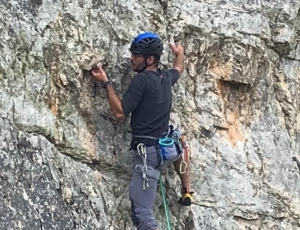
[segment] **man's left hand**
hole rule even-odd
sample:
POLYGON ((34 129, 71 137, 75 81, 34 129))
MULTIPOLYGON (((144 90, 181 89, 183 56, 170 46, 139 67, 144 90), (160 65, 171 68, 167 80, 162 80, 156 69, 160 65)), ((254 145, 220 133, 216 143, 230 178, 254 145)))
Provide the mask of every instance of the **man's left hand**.
POLYGON ((100 83, 104 83, 104 82, 108 81, 108 80, 107 76, 105 72, 101 67, 98 63, 98 65, 92 69, 91 74, 94 80, 100 82, 100 83))

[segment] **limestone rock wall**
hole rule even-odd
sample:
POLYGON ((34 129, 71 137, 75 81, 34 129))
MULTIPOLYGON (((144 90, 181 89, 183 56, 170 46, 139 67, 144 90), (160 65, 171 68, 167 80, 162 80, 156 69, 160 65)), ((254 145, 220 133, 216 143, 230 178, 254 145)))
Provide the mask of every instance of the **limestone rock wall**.
MULTIPOLYGON (((130 41, 140 32, 153 31, 159 34, 166 44, 162 62, 170 68, 174 57, 166 45, 172 40, 185 46, 185 70, 174 90, 174 101, 171 122, 187 135, 192 153, 192 181, 195 192, 195 204, 188 209, 177 204, 180 188, 179 180, 171 169, 164 179, 173 229, 179 230, 226 229, 252 229, 293 230, 300 229, 300 175, 292 156, 300 157, 299 151, 300 135, 300 4, 299 0, 196 0, 160 0, 156 1, 132 0, 27 0, 0 1, 0 208, 0 229, 6 230, 15 229, 79 229, 128 230, 133 228, 130 220, 128 190, 132 157, 128 151, 130 138, 129 121, 117 122, 112 116, 103 90, 98 89, 95 98, 91 96, 93 83, 87 72, 95 61, 101 61, 119 94, 123 94, 133 75, 128 62, 130 41)), ((155 212, 162 229, 166 229, 162 199, 158 188, 155 212)))

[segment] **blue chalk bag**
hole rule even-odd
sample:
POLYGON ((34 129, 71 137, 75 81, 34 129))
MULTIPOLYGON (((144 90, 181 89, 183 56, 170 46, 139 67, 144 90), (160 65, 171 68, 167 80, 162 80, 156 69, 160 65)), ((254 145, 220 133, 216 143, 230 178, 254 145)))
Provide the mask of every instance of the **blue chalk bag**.
POLYGON ((161 153, 161 154, 164 160, 169 160, 175 158, 177 156, 177 152, 174 140, 171 138, 165 137, 167 138, 163 138, 158 141, 161 153))

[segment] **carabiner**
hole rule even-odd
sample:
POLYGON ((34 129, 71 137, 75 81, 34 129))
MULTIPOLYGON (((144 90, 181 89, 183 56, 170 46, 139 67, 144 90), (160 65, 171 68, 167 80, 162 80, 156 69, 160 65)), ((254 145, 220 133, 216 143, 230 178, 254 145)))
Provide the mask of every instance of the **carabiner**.
POLYGON ((180 173, 181 174, 183 174, 187 172, 188 164, 186 161, 181 161, 180 164, 180 169, 179 167, 180 173), (184 171, 182 171, 182 167, 184 163, 185 167, 184 171))

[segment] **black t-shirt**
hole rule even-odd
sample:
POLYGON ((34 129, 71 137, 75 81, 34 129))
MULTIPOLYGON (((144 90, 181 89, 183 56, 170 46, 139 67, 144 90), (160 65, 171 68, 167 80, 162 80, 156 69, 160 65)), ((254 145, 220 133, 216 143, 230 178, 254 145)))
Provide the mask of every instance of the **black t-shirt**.
POLYGON ((131 121, 130 123, 133 135, 144 135, 157 137, 161 137, 167 133, 169 122, 172 103, 172 86, 176 83, 180 76, 179 70, 171 69, 166 71, 158 70, 157 72, 149 70, 139 73, 135 75, 123 96, 122 102, 123 114, 127 117, 131 114, 131 121))

